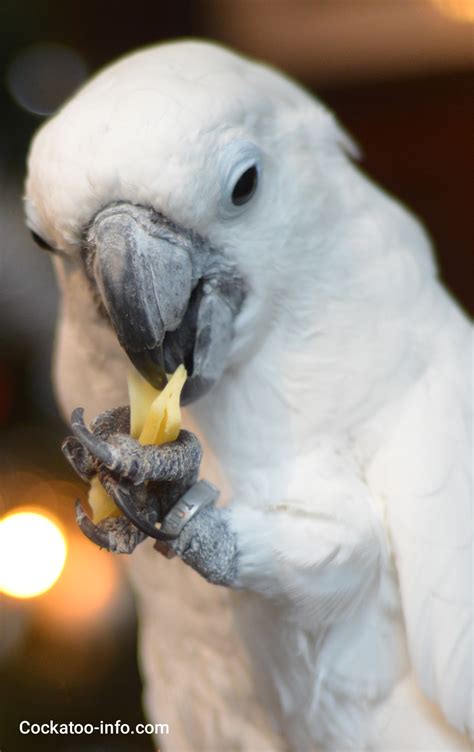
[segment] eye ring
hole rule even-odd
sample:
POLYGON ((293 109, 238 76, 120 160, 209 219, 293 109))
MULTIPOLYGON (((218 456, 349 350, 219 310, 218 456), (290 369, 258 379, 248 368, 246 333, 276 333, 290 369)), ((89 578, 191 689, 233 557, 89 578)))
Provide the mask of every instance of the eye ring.
POLYGON ((227 143, 224 147, 219 163, 219 172, 221 191, 221 201, 220 205, 222 216, 231 219, 235 218, 245 211, 254 194, 259 192, 262 179, 262 156, 260 148, 253 142, 242 139, 238 139, 227 143))
POLYGON ((50 252, 54 252, 54 249, 39 235, 35 232, 36 231, 31 230, 31 233, 33 240, 41 249, 46 250, 50 252))
POLYGON ((258 183, 258 170, 256 164, 253 164, 248 167, 240 176, 236 182, 232 191, 231 199, 234 206, 240 207, 248 202, 252 198, 256 191, 258 183))

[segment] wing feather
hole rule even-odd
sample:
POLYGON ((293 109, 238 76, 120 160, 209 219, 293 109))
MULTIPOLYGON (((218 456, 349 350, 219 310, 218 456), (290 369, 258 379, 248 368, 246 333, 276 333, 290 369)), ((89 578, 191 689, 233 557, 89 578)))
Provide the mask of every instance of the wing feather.
POLYGON ((466 324, 460 332, 455 329, 449 343, 445 338, 431 367, 413 390, 403 410, 395 432, 379 454, 372 472, 372 480, 382 489, 387 502, 387 517, 399 579, 410 655, 420 686, 427 695, 440 706, 449 722, 464 733, 473 734, 473 640, 472 617, 473 595, 473 569, 472 444, 472 405, 470 381, 471 334, 466 324))

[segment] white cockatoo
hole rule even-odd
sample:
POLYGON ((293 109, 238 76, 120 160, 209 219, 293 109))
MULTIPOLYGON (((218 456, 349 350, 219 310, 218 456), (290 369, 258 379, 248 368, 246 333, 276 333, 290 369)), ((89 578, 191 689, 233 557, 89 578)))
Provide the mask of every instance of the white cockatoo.
POLYGON ((274 70, 207 42, 177 41, 130 54, 101 72, 38 131, 31 149, 26 190, 27 222, 38 242, 52 251, 62 293, 55 362, 57 391, 64 413, 83 405, 89 420, 101 412, 89 431, 78 409, 64 451, 85 480, 97 472, 125 514, 94 525, 79 506, 78 519, 85 533, 112 551, 135 553, 127 560, 138 595, 141 661, 148 718, 170 725, 161 747, 172 752, 310 752, 314 750, 468 750, 472 736, 472 511, 470 503, 470 324, 438 279, 429 241, 415 217, 375 185, 353 164, 357 149, 329 111, 302 88, 274 70), (149 382, 160 387, 181 361, 187 366, 185 426, 175 443, 145 448, 129 436, 126 385, 128 357, 149 382), (182 525, 170 516, 185 505, 189 512, 182 525))

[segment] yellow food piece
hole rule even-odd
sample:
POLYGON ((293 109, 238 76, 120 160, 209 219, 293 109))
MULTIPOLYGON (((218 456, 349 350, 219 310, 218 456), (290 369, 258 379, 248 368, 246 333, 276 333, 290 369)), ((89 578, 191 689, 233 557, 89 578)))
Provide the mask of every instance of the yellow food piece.
POLYGON ((88 502, 93 514, 92 515, 93 522, 96 524, 107 517, 116 517, 121 515, 121 511, 116 506, 113 500, 106 492, 101 484, 98 476, 92 477, 88 498, 88 502))
POLYGON ((177 369, 162 392, 157 395, 150 406, 138 439, 141 444, 159 444, 175 441, 179 434, 181 426, 180 395, 187 376, 185 368, 182 364, 177 369))
MULTIPOLYGON (((158 445, 177 440, 181 427, 180 395, 187 377, 185 367, 181 364, 169 379, 165 388, 161 391, 157 390, 146 382, 136 371, 131 371, 128 376, 128 384, 130 407, 131 436, 137 439, 142 444, 154 444, 158 445)), ((88 500, 93 514, 92 519, 96 524, 107 517, 114 516, 120 516, 121 512, 107 493, 96 476, 92 479, 88 500)))
POLYGON ((160 395, 160 391, 156 389, 151 385, 135 370, 130 370, 127 377, 130 409, 130 420, 131 428, 130 433, 133 438, 138 439, 145 423, 145 421, 151 406, 155 399, 160 395))

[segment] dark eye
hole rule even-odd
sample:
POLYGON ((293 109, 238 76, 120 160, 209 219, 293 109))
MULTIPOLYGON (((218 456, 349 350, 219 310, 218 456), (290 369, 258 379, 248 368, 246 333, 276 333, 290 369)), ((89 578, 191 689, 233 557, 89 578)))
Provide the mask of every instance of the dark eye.
POLYGON ((244 172, 237 181, 232 192, 232 203, 236 206, 240 206, 248 202, 254 194, 256 190, 258 179, 258 173, 257 168, 254 164, 244 172))
POLYGON ((31 231, 31 234, 34 241, 40 248, 53 252, 54 252, 54 250, 43 238, 33 231, 31 231))

